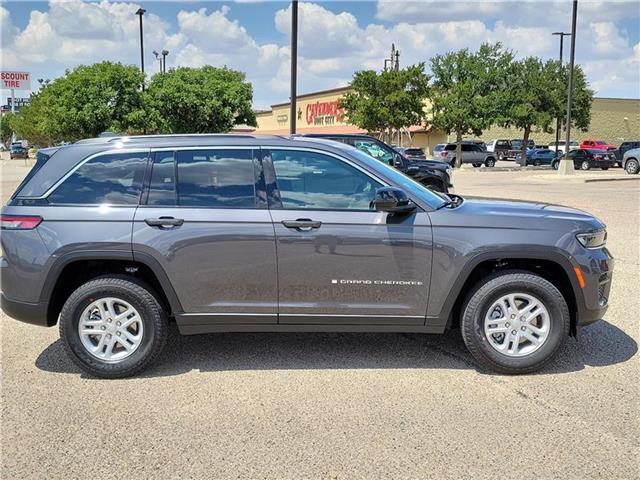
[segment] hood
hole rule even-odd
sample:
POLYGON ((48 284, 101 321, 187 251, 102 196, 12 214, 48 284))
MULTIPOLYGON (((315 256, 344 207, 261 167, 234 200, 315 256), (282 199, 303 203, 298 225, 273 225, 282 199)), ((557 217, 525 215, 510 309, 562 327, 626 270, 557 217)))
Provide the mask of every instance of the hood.
POLYGON ((473 227, 543 230, 565 230, 586 231, 600 229, 606 227, 600 220, 588 213, 574 208, 540 202, 531 202, 511 200, 465 197, 461 205, 452 209, 442 209, 454 213, 455 223, 473 227))
POLYGON ((438 170, 442 170, 446 171, 451 166, 447 163, 442 161, 436 160, 430 160, 422 159, 418 160, 412 159, 407 159, 409 167, 416 166, 420 168, 434 169, 438 170))

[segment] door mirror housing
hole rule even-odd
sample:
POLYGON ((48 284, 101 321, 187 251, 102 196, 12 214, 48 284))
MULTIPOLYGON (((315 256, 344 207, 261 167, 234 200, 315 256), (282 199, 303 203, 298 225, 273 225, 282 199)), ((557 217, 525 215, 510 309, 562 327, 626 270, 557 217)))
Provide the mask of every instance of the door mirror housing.
POLYGON ((400 214, 406 214, 412 212, 416 209, 416 205, 411 201, 403 190, 395 187, 381 187, 376 190, 373 204, 376 211, 400 214))
POLYGON ((403 165, 403 160, 402 156, 398 153, 395 153, 393 157, 393 166, 397 168, 401 168, 403 165))

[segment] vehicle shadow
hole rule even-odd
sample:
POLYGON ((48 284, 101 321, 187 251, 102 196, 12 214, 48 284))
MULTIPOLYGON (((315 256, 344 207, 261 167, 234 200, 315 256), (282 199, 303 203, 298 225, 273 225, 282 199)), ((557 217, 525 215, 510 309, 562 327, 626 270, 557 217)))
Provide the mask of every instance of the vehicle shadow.
MULTIPOLYGON (((477 369, 465 347, 457 329, 441 335, 373 333, 228 333, 187 336, 181 336, 172 324, 167 346, 159 362, 136 377, 147 378, 178 375, 195 370, 205 372, 245 370, 348 369, 477 369)), ((621 329, 603 320, 581 330, 578 340, 571 338, 555 360, 538 374, 555 374, 579 371, 586 366, 603 367, 625 362, 634 356, 638 349, 637 343, 621 329)), ((35 364, 41 370, 58 373, 81 374, 83 378, 93 378, 82 372, 67 356, 59 339, 47 347, 37 358, 35 364)), ((491 375, 495 373, 478 369, 481 373, 491 375)))

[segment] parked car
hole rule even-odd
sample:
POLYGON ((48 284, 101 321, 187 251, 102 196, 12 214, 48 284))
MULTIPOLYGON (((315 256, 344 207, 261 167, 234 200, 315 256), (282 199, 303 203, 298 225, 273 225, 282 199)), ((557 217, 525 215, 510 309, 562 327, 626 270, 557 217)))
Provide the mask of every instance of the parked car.
POLYGON ((221 332, 395 332, 440 333, 459 326, 465 344, 480 366, 504 373, 530 373, 549 363, 578 328, 602 318, 607 309, 614 262, 605 245, 607 236, 604 223, 583 211, 541 203, 467 198, 433 192, 394 168, 357 149, 318 138, 228 135, 132 136, 115 148, 121 137, 91 139, 54 150, 13 195, 1 212, 2 272, 1 307, 8 316, 37 325, 58 326, 64 350, 79 367, 93 376, 113 378, 135 375, 162 356, 172 318, 182 334, 221 332))
POLYGON ((424 151, 422 148, 410 147, 408 148, 396 148, 399 152, 409 159, 414 160, 426 160, 426 156, 424 151))
POLYGON ((28 154, 28 149, 22 146, 23 145, 12 144, 10 150, 10 159, 27 159, 29 155, 28 154))
MULTIPOLYGON (((555 141, 552 142, 550 142, 548 148, 553 151, 555 152, 556 150, 561 153, 564 154, 566 153, 566 142, 562 141, 558 142, 557 146, 555 141)), ((581 147, 579 145, 577 141, 571 141, 569 146, 570 150, 575 150, 581 147)))
MULTIPOLYGON (((493 153, 485 151, 478 145, 471 143, 461 143, 462 159, 460 164, 471 164, 475 167, 479 167, 483 165, 487 167, 495 167, 496 159, 493 153)), ((441 151, 441 158, 445 161, 449 163, 452 167, 456 166, 456 143, 451 143, 446 145, 443 151, 441 151)))
POLYGON ((618 148, 613 151, 619 166, 623 167, 623 157, 625 152, 629 150, 634 149, 640 148, 640 141, 624 141, 618 148))
POLYGON ((528 149, 526 155, 525 159, 523 159, 522 153, 519 153, 516 159, 517 163, 523 166, 534 165, 534 166, 551 165, 556 158, 556 152, 549 149, 537 149, 528 149))
POLYGON ((615 150, 616 146, 605 141, 601 140, 597 140, 587 139, 588 140, 583 140, 579 147, 581 149, 609 150, 615 150))
MULTIPOLYGON (((510 149, 504 155, 503 160, 515 160, 518 154, 520 154, 522 150, 523 139, 513 139, 510 143, 510 149)), ((535 149, 535 142, 533 139, 529 139, 527 143, 527 149, 535 149)))
POLYGON ((368 135, 354 134, 305 134, 304 136, 310 138, 323 138, 350 145, 370 155, 374 158, 395 167, 402 172, 415 179, 427 187, 440 192, 446 192, 453 187, 451 180, 451 169, 448 164, 438 160, 415 159, 407 157, 377 138, 368 135))
POLYGON ((624 153, 623 157, 622 166, 628 174, 638 174, 640 171, 640 148, 636 148, 634 149, 628 150, 624 153))
POLYGON ((566 158, 574 160, 574 167, 583 170, 588 170, 592 168, 601 168, 602 170, 606 170, 616 164, 615 155, 611 152, 609 152, 598 149, 584 149, 580 149, 571 151, 567 154, 566 158))
POLYGON ((438 158, 440 157, 440 153, 444 148, 447 145, 444 143, 440 143, 442 144, 436 144, 433 149, 433 156, 434 158, 438 158))
POLYGON ((511 141, 506 139, 494 139, 487 143, 487 151, 494 153, 495 157, 499 160, 505 160, 509 151, 511 148, 511 141))

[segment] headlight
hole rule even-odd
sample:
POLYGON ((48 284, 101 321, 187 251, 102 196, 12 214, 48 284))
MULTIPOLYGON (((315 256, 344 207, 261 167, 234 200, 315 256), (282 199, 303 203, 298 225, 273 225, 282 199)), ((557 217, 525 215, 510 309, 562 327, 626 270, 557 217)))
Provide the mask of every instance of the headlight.
POLYGON ((592 249, 603 247, 606 243, 607 235, 606 229, 603 229, 595 231, 577 234, 576 237, 577 239, 585 248, 592 249))

